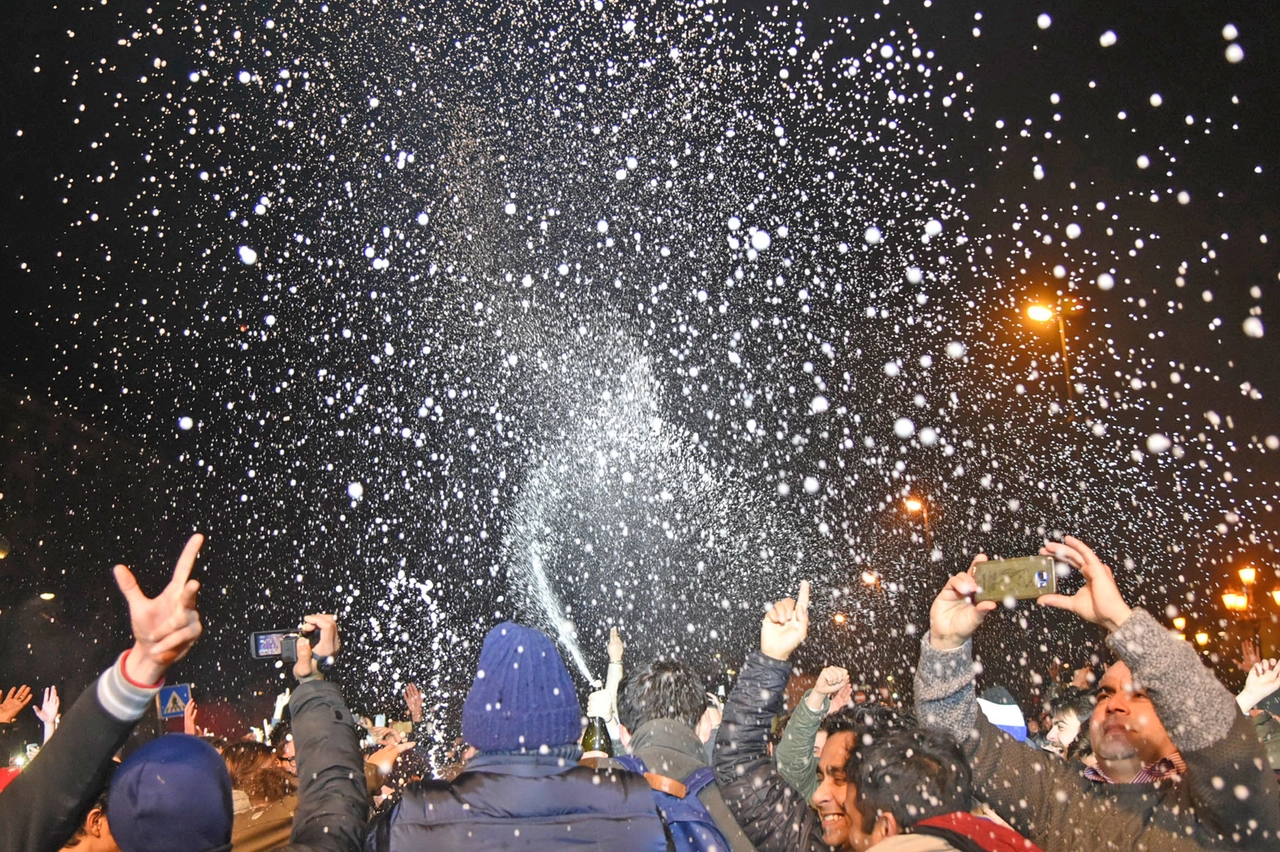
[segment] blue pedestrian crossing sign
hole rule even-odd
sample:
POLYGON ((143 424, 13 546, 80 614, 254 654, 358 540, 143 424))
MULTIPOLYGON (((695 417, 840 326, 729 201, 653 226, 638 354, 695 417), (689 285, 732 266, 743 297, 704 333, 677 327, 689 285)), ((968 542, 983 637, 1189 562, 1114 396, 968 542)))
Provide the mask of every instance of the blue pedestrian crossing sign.
POLYGON ((191 700, 191 684, 175 684, 162 687, 158 695, 158 700, 161 718, 166 719, 183 716, 187 705, 191 700))

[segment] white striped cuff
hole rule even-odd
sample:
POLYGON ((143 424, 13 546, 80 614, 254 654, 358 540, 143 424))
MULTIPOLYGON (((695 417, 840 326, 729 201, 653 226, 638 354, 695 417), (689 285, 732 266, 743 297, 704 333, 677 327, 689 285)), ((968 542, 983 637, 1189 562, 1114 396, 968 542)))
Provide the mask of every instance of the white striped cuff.
POLYGON ((160 687, 150 689, 133 685, 123 676, 122 657, 101 675, 97 682, 96 693, 100 704, 111 716, 122 722, 132 722, 141 718, 147 711, 160 687))

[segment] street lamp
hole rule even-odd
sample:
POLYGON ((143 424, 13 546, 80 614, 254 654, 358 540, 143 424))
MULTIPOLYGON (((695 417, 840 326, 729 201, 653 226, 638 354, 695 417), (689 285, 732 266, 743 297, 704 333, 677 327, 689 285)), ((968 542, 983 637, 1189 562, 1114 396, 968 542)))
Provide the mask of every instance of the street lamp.
POLYGON ((905 499, 904 504, 908 512, 913 513, 921 512, 923 517, 926 545, 932 557, 933 550, 927 503, 919 498, 909 497, 905 499))
POLYGON ((1222 594, 1223 605, 1228 610, 1234 613, 1240 613, 1249 609, 1249 600, 1247 594, 1229 591, 1222 594))
POLYGON ((1060 296, 1053 305, 1035 304, 1030 304, 1026 310, 1028 318, 1036 322, 1048 322, 1056 319, 1060 340, 1063 362, 1063 370, 1066 387, 1066 402, 1069 415, 1073 396, 1065 322, 1065 312, 1075 313, 1084 310, 1084 305, 1074 301, 1064 304, 1060 296))

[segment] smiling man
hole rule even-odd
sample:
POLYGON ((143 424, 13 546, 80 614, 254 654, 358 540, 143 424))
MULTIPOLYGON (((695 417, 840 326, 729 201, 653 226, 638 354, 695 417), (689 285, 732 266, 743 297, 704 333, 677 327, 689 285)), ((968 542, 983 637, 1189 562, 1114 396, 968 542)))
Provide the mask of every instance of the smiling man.
MULTIPOLYGON (((872 704, 849 707, 827 718, 828 735, 817 764, 818 786, 810 809, 803 794, 785 782, 766 750, 770 721, 782 709, 782 696, 792 668, 787 659, 808 633, 808 584, 803 582, 798 600, 787 599, 774 604, 762 623, 760 651, 749 655, 726 702, 715 751, 716 778, 726 803, 759 852, 824 852, 831 847, 858 852, 950 852, 975 849, 1037 852, 1036 848, 1008 828, 966 813, 972 805, 970 774, 958 745, 947 736, 905 727, 905 720, 895 709, 872 704)), ((835 679, 816 688, 831 689, 848 676, 840 669, 826 669, 819 677, 835 679)))
POLYGON ((1046 750, 1062 755, 1066 753, 1067 749, 1078 737, 1083 727, 1091 718, 1094 707, 1094 692, 1071 686, 1050 703, 1051 720, 1046 736, 1047 743, 1046 750))

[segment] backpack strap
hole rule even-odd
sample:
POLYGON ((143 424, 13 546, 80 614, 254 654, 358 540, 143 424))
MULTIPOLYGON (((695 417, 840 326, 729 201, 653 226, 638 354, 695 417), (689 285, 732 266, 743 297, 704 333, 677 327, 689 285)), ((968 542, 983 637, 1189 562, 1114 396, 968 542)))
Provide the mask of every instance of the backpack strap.
POLYGON ((687 795, 698 796, 703 789, 714 782, 714 769, 708 766, 697 769, 688 775, 684 780, 684 785, 687 790, 687 795))
POLYGON ((614 759, 620 764, 630 771, 642 774, 653 790, 667 794, 682 800, 687 794, 686 785, 674 779, 649 771, 643 761, 637 755, 623 755, 614 759))

